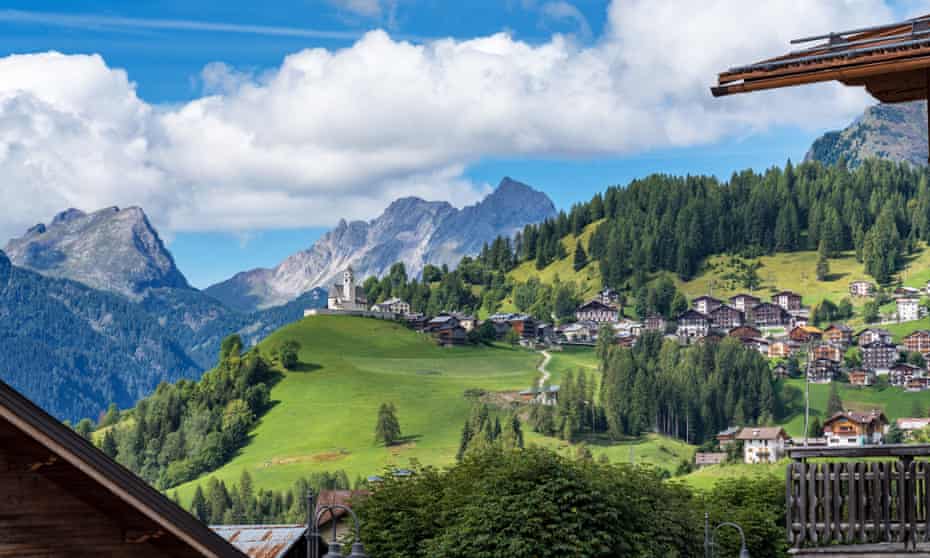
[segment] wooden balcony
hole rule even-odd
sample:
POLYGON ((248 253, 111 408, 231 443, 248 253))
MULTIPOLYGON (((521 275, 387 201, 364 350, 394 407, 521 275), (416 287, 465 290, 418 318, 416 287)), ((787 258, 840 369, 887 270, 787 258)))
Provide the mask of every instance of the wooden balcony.
POLYGON ((787 451, 794 461, 788 466, 786 474, 786 527, 792 555, 802 557, 844 556, 861 558, 914 557, 930 557, 930 461, 920 459, 930 457, 930 445, 886 445, 849 448, 794 448, 787 451))

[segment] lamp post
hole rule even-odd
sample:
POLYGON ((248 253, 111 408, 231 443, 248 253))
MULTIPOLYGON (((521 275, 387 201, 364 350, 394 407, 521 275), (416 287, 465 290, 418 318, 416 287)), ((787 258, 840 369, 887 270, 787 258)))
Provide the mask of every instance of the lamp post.
POLYGON ((713 558, 713 554, 716 546, 715 539, 717 530, 723 527, 731 527, 736 529, 740 535, 741 545, 739 554, 739 558, 751 558, 747 548, 744 533, 742 529, 738 524, 731 522, 725 522, 721 523, 712 529, 710 529, 709 514, 705 512, 705 535, 704 540, 705 558, 713 558))
POLYGON ((356 514, 351 508, 339 504, 321 505, 317 511, 316 496, 311 489, 308 493, 308 525, 307 534, 308 558, 319 558, 319 542, 322 538, 322 534, 319 529, 319 521, 323 518, 324 514, 329 513, 333 523, 332 538, 328 545, 328 553, 321 558, 342 558, 341 545, 337 539, 337 524, 335 510, 341 510, 349 514, 353 521, 353 529, 356 536, 351 548, 351 552, 348 558, 369 558, 360 539, 360 523, 356 514))

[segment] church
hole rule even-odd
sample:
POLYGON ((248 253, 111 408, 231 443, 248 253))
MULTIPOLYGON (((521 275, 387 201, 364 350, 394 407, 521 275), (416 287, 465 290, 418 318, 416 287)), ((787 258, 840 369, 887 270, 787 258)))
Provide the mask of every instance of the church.
POLYGON ((347 311, 360 312, 368 311, 368 304, 366 295, 363 288, 355 283, 354 271, 350 266, 343 272, 342 283, 336 282, 330 287, 328 297, 328 309, 332 311, 347 311))

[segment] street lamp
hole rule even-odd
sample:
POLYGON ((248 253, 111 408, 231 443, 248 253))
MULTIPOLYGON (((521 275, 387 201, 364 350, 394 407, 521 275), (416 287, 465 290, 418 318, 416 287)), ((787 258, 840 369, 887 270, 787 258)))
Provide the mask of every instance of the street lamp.
POLYGON ((705 513, 705 536, 704 540, 705 558, 713 558, 713 552, 716 545, 715 540, 717 530, 723 527, 731 527, 736 529, 740 536, 741 542, 741 546, 739 554, 739 558, 751 558, 746 545, 746 542, 743 530, 738 524, 731 522, 722 522, 711 530, 709 522, 709 513, 705 513))
POLYGON ((335 510, 341 510, 349 514, 353 521, 353 527, 355 535, 355 540, 351 547, 351 552, 348 558, 369 558, 360 539, 360 523, 357 516, 351 508, 339 504, 323 505, 316 512, 316 497, 311 489, 308 493, 308 528, 306 537, 308 545, 308 558, 318 558, 319 541, 323 538, 319 528, 319 522, 325 513, 329 513, 333 524, 332 539, 328 544, 328 553, 322 558, 343 558, 341 546, 337 539, 337 524, 335 510))

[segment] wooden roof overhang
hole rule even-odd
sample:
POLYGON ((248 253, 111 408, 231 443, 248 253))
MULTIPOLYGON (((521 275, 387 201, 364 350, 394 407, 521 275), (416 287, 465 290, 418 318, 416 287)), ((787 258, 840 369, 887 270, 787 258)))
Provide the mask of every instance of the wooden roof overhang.
POLYGON ((899 23, 832 33, 793 40, 791 44, 819 43, 813 46, 749 65, 731 68, 718 75, 718 84, 710 88, 714 97, 831 81, 837 81, 846 85, 863 87, 874 97, 885 104, 930 99, 930 14, 899 23))
POLYGON ((125 531, 127 541, 150 544, 161 549, 165 554, 182 558, 247 558, 244 554, 133 473, 108 457, 93 445, 0 380, 0 445, 16 448, 21 455, 29 460, 28 470, 38 472, 47 479, 108 516, 117 519, 125 531))

